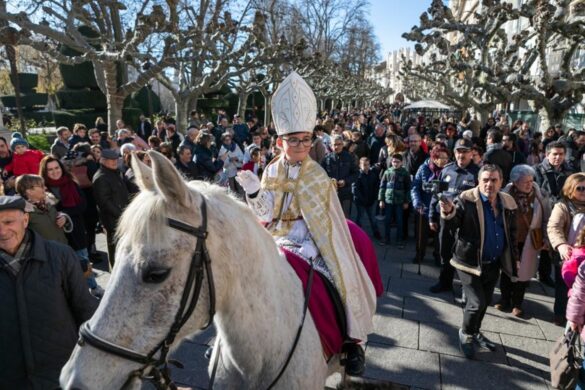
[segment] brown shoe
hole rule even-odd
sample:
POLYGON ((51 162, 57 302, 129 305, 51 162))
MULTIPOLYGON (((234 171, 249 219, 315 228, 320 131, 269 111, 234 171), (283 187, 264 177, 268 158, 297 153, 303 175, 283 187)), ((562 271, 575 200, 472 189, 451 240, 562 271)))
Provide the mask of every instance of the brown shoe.
POLYGON ((494 308, 499 311, 505 312, 509 310, 509 306, 504 303, 500 301, 494 305, 494 308))
POLYGON ((523 310, 521 308, 515 307, 514 307, 512 311, 512 314, 513 316, 521 318, 523 315, 523 310))

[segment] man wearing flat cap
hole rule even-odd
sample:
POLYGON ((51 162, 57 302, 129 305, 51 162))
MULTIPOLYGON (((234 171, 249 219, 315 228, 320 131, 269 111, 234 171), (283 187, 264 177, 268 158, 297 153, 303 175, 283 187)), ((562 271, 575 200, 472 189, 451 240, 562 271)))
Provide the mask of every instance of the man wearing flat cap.
POLYGON ((94 176, 93 181, 93 189, 100 220, 106 231, 106 236, 108 251, 108 257, 110 270, 113 268, 115 259, 115 230, 119 219, 123 211, 129 202, 129 195, 128 188, 122 174, 118 168, 118 160, 119 156, 117 151, 111 149, 107 149, 102 152, 100 160, 100 167, 94 176))
POLYGON ((25 200, 19 196, 0 196, 0 389, 50 389, 59 387, 58 378, 62 367, 68 359, 76 343, 79 326, 91 317, 99 302, 89 294, 80 264, 72 248, 55 241, 46 240, 28 228, 29 216, 25 211, 25 200))

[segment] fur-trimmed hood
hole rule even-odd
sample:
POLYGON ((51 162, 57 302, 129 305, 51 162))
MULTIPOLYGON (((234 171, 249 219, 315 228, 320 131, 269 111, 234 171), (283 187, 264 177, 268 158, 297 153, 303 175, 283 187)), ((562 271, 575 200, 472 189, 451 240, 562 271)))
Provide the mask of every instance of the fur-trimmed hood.
MULTIPOLYGON (((470 201, 475 203, 481 201, 479 187, 474 187, 473 189, 467 190, 462 192, 459 196, 461 200, 466 201, 470 201)), ((502 203, 503 209, 513 210, 517 210, 517 205, 513 197, 507 193, 501 191, 498 192, 498 196, 502 203)))

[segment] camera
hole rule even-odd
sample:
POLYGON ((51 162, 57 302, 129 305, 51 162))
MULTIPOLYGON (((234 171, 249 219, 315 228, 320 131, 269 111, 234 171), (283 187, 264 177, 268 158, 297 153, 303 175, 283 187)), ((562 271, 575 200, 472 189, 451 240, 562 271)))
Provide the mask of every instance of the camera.
POLYGON ((439 180, 433 180, 431 181, 422 183, 422 187, 423 191, 424 191, 438 197, 442 192, 448 191, 449 187, 448 182, 439 180))

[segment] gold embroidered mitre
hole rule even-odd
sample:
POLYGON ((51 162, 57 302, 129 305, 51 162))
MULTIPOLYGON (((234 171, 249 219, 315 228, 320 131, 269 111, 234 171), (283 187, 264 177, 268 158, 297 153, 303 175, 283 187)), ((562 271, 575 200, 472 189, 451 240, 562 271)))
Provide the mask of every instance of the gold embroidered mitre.
POLYGON ((293 71, 289 76, 285 78, 275 92, 272 98, 272 115, 278 136, 299 132, 312 132, 315 125, 317 110, 317 105, 315 96, 312 90, 302 77, 293 71))

